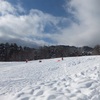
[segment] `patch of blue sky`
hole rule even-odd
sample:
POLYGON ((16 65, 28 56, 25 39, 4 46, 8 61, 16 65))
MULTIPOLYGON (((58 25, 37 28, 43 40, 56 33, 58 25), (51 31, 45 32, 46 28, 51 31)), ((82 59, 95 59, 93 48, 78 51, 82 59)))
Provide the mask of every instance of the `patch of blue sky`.
POLYGON ((51 23, 49 24, 47 24, 45 25, 43 33, 49 33, 53 34, 58 31, 57 27, 55 26, 51 23))
POLYGON ((19 1, 20 0, 6 0, 9 2, 15 5, 17 5, 19 1))
POLYGON ((44 29, 43 33, 48 34, 49 33, 50 34, 54 34, 60 31, 58 30, 60 29, 64 29, 65 27, 68 28, 70 26, 69 23, 64 22, 66 23, 59 22, 61 23, 57 23, 59 24, 56 26, 48 24, 44 27, 44 29))
POLYGON ((65 28, 69 28, 70 27, 72 22, 71 19, 64 19, 66 20, 61 20, 58 24, 57 26, 63 29, 65 28))
MULTIPOLYGON (((23 6, 27 13, 32 9, 37 9, 43 11, 44 13, 48 13, 52 15, 57 16, 70 17, 70 13, 67 13, 64 8, 63 6, 65 2, 65 0, 7 0, 10 2, 15 5, 16 5, 20 2, 21 5, 23 6)), ((70 0, 66 0, 68 1, 70 0)))
POLYGON ((27 10, 33 9, 37 9, 43 11, 44 13, 48 13, 53 15, 56 16, 66 16, 64 8, 62 6, 64 2, 64 0, 22 0, 20 1, 24 2, 24 6, 23 4, 24 8, 27 8, 27 10))
MULTIPOLYGON (((51 14, 51 15, 59 17, 64 17, 70 19, 75 22, 78 23, 80 23, 78 21, 71 12, 65 10, 64 7, 66 0, 8 0, 9 2, 16 6, 16 5, 20 4, 25 10, 27 12, 19 12, 19 15, 29 14, 29 11, 32 9, 37 9, 44 12, 45 13, 51 14)), ((67 24, 66 23, 62 23, 62 27, 66 26, 67 24)), ((70 9, 74 11, 75 9, 74 8, 70 9)), ((67 0, 67 2, 68 4, 70 0, 67 0)), ((70 7, 68 6, 67 6, 65 7, 70 7)), ((46 29, 48 29, 47 27, 46 29)))

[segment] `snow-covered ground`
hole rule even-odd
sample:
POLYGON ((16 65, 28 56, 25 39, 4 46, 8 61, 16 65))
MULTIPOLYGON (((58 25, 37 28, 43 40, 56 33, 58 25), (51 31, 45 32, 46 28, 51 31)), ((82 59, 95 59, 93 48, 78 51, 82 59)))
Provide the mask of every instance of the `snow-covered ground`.
POLYGON ((0 100, 100 100, 100 56, 87 56, 85 57, 72 57, 64 58, 63 62, 61 59, 61 58, 52 59, 42 60, 42 62, 36 61, 31 61, 27 63, 23 62, 0 62, 0 100))

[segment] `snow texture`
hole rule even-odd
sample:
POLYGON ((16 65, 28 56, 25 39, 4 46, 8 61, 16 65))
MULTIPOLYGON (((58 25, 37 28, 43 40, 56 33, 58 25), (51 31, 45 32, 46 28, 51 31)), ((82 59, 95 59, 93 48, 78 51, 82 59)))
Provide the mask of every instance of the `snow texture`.
POLYGON ((43 60, 40 63, 39 60, 33 61, 29 61, 28 63, 24 62, 0 62, 0 100, 100 100, 100 56, 88 56, 84 57, 68 57, 63 60, 60 58, 43 60))

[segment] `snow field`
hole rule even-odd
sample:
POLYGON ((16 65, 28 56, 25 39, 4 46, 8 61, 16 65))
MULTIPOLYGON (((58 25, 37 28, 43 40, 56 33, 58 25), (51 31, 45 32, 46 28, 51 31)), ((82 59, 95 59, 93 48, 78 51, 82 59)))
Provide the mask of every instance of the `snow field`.
POLYGON ((19 62, 5 63, 0 63, 0 100, 100 100, 100 56, 89 56, 85 57, 76 57, 64 58, 63 62, 61 59, 62 58, 43 60, 40 64, 39 61, 32 61, 27 63, 23 62, 17 63, 19 62))

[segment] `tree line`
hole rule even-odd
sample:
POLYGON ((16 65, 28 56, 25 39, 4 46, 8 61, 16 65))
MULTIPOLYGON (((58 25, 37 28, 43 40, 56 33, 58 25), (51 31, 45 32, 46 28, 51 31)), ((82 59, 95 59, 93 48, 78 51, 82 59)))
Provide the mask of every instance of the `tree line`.
POLYGON ((100 54, 100 45, 97 45, 93 48, 86 46, 82 47, 68 46, 63 45, 49 46, 44 46, 36 48, 25 47, 19 46, 15 43, 10 43, 12 44, 6 43, 1 43, 0 46, 0 61, 25 61, 26 59, 31 60, 46 59, 52 58, 63 57, 79 56, 91 55, 95 55, 96 53, 96 55, 100 54))

